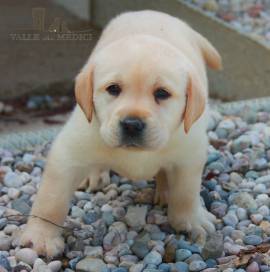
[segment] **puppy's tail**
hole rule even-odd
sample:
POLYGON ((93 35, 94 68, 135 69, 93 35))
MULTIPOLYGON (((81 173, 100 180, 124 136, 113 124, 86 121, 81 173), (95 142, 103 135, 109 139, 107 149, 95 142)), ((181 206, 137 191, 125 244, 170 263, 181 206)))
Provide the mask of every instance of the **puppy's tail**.
POLYGON ((196 34, 198 42, 200 48, 206 63, 211 69, 220 70, 222 69, 222 59, 220 55, 213 45, 205 38, 203 36, 196 32, 196 34))

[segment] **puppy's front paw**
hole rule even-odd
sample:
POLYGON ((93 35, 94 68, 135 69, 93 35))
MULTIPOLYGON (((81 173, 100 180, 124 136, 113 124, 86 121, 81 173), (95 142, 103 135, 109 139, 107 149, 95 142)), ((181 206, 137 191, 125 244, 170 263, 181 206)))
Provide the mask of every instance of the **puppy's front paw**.
POLYGON ((30 219, 26 227, 21 236, 20 242, 21 246, 31 247, 40 255, 49 257, 54 257, 59 255, 63 253, 64 247, 64 241, 61 235, 61 229, 58 227, 42 220, 37 218, 32 218, 34 219, 30 219))
POLYGON ((211 233, 215 232, 215 228, 214 223, 216 219, 214 215, 210 213, 204 208, 201 206, 189 213, 186 212, 180 213, 169 208, 168 214, 168 218, 169 222, 173 228, 177 231, 186 231, 190 233, 194 239, 197 244, 203 245, 205 244, 207 233, 211 233))
POLYGON ((87 191, 88 192, 93 192, 97 191, 110 184, 110 176, 109 171, 104 171, 102 172, 97 174, 95 173, 90 174, 88 178, 87 178, 80 184, 79 189, 82 189, 87 191))

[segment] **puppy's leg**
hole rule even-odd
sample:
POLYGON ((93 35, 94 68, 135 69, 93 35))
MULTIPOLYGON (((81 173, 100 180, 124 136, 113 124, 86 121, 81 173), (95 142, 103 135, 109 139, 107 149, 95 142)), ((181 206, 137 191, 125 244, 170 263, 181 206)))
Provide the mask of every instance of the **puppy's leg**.
POLYGON ((56 146, 58 147, 53 146, 43 177, 43 180, 33 205, 31 213, 33 216, 29 220, 21 238, 21 245, 26 246, 32 246, 34 250, 36 250, 38 254, 50 257, 58 255, 64 250, 64 242, 61 233, 62 229, 54 224, 62 226, 63 223, 68 211, 68 205, 74 191, 79 186, 78 181, 81 181, 87 171, 86 168, 75 164, 78 160, 72 158, 68 148, 62 144, 56 146), (40 218, 46 219, 46 221, 41 219, 40 218), (41 218, 34 217, 36 216, 41 218))
POLYGON ((215 227, 213 223, 216 218, 206 210, 202 205, 200 199, 201 176, 203 169, 203 163, 195 165, 186 165, 181 167, 177 167, 168 174, 169 189, 168 206, 168 218, 171 225, 178 231, 187 231, 197 235, 197 243, 204 244, 206 237, 206 232, 215 232, 215 227))
POLYGON ((168 182, 165 170, 160 170, 157 175, 156 178, 156 188, 155 192, 154 203, 160 205, 160 206, 164 206, 167 205, 168 201, 168 182))

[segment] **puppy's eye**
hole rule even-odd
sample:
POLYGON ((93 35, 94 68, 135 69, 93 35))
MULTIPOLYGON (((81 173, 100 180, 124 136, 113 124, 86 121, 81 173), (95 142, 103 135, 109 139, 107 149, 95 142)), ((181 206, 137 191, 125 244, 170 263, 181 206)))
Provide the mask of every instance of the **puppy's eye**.
POLYGON ((164 89, 160 88, 156 90, 155 89, 154 95, 155 99, 157 102, 161 100, 165 100, 169 98, 172 95, 164 89))
POLYGON ((121 89, 119 85, 115 84, 113 84, 109 86, 106 88, 106 90, 109 94, 113 96, 117 96, 121 93, 121 89))

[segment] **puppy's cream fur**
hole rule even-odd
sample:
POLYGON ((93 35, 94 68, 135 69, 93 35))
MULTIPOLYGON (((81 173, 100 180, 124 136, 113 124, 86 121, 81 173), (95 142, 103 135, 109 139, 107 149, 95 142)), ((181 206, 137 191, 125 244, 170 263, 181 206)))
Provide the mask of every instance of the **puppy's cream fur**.
MULTIPOLYGON (((111 169, 132 180, 150 179, 157 175, 157 190, 155 200, 163 204, 168 203, 168 216, 170 224, 177 230, 198 231, 203 239, 207 231, 214 231, 213 216, 204 209, 200 202, 200 194, 201 176, 206 158, 207 140, 206 130, 207 120, 207 80, 205 62, 212 68, 218 69, 222 66, 219 54, 207 40, 180 20, 160 12, 148 11, 124 13, 111 21, 104 31, 94 51, 76 79, 76 98, 78 103, 71 117, 55 141, 50 152, 42 183, 31 213, 47 219, 61 226, 68 211, 68 203, 74 191, 85 177, 92 173, 93 179, 92 189, 97 186, 98 173, 111 169), (126 148, 121 145, 119 133, 119 121, 128 116, 135 116, 143 119, 147 123, 143 146, 139 148, 126 148), (154 89, 162 87, 170 92, 171 97, 159 103, 153 97, 154 89), (119 97, 112 97, 105 90, 108 85, 114 83, 121 84, 122 91, 119 97)), ((37 218, 30 218, 21 240, 23 245, 31 243, 38 253, 53 256, 61 253, 64 245, 60 228, 37 218)))

